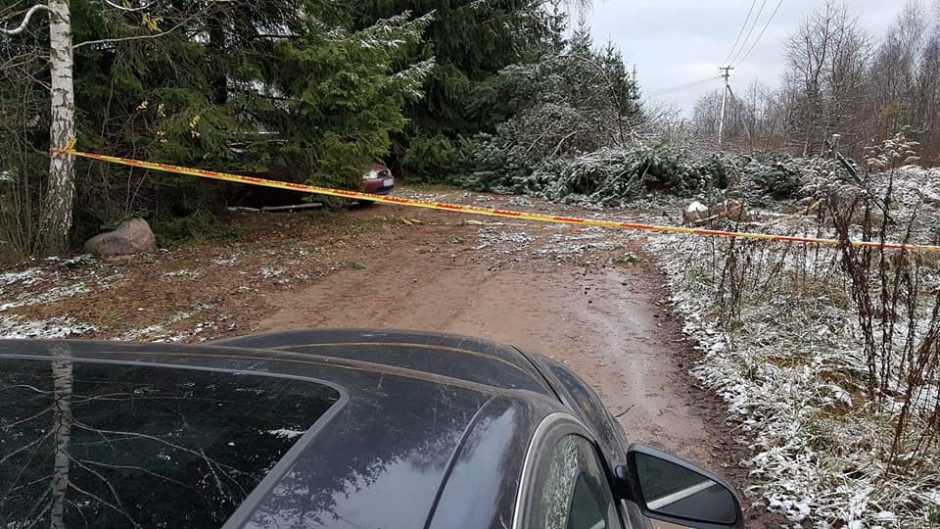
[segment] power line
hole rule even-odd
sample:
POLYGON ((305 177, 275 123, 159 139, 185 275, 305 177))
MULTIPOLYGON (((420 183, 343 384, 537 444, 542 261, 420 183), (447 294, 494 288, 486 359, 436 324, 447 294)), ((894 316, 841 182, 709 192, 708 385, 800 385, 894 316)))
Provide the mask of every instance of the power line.
POLYGON ((687 89, 696 87, 696 86, 711 82, 722 77, 723 76, 713 76, 711 77, 692 82, 656 90, 649 93, 650 96, 661 95, 681 91, 687 89))
POLYGON ((737 66, 741 65, 749 56, 754 50, 767 30, 777 14, 781 6, 782 6, 783 0, 779 0, 777 5, 764 27, 750 48, 744 56, 740 58, 736 65, 737 66))
MULTIPOLYGON (((762 0, 760 7, 743 42, 741 48, 737 51, 739 52, 733 56, 735 57, 739 56, 741 52, 746 47, 748 42, 753 34, 754 30, 759 22, 765 8, 767 0, 762 0)), ((730 59, 732 62, 738 60, 735 58, 730 59)))
POLYGON ((752 0, 751 6, 732 47, 723 63, 728 63, 732 55, 735 51, 746 28, 754 9, 756 5, 757 0, 752 0))

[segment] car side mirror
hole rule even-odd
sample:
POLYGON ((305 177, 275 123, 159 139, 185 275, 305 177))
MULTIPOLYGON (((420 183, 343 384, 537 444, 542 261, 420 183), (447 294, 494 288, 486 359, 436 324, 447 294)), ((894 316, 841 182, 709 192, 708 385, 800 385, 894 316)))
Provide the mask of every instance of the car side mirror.
POLYGON ((637 503, 644 515, 652 519, 663 521, 683 527, 701 529, 743 528, 743 516, 739 502, 731 486, 718 476, 669 454, 642 445, 634 444, 628 448, 627 456, 628 464, 619 466, 615 470, 615 475, 629 491, 630 499, 637 503))

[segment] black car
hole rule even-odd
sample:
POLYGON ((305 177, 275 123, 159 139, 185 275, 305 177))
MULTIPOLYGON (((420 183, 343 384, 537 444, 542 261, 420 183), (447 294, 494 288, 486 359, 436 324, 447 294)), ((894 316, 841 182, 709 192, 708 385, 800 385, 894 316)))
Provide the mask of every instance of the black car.
POLYGON ((740 505, 730 487, 716 476, 651 448, 627 444, 623 430, 591 389, 567 368, 549 359, 479 339, 428 333, 369 330, 317 330, 256 335, 203 345, 133 344, 114 342, 0 340, 0 527, 11 529, 36 527, 233 528, 517 528, 584 529, 657 527, 743 527, 740 505))

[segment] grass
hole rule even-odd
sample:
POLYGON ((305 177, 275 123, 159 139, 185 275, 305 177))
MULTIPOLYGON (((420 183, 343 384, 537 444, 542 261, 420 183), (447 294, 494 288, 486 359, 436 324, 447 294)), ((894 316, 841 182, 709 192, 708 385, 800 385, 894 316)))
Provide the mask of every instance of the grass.
POLYGON ((373 230, 387 225, 391 222, 388 218, 376 216, 370 217, 360 217, 352 219, 348 226, 351 231, 359 233, 373 230))
POLYGON ((611 261, 612 264, 623 266, 628 266, 636 264, 640 261, 639 257, 631 252, 629 252, 621 256, 614 257, 611 261))
POLYGON ((319 209, 305 210, 301 211, 300 215, 308 219, 317 221, 327 219, 332 217, 336 213, 328 208, 317 208, 319 209))

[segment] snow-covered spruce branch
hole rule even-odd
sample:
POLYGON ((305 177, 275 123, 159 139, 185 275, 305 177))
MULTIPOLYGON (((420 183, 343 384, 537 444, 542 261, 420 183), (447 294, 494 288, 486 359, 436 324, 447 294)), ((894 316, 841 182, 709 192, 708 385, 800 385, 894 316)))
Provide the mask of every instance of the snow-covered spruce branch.
POLYGON ((25 30, 32 16, 39 10, 48 10, 47 6, 43 4, 36 4, 27 11, 19 26, 11 29, 0 28, 0 34, 9 35, 15 35, 20 33, 25 30))

